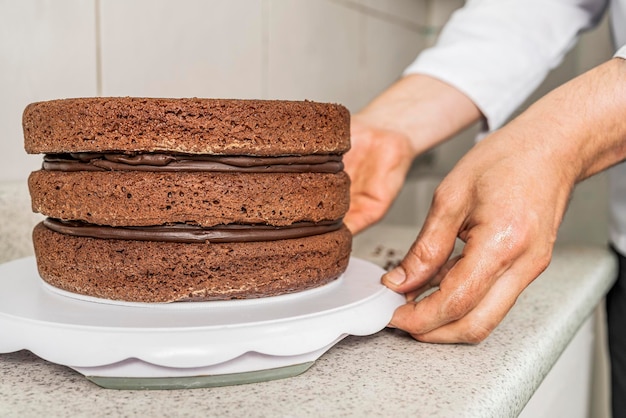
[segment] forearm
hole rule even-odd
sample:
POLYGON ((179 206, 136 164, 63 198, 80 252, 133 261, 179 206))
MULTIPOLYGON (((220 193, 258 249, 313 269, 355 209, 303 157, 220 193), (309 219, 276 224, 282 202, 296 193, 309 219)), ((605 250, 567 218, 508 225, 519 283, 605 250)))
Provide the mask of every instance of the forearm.
POLYGON ((480 119, 481 113, 473 102, 457 89, 432 77, 419 74, 413 74, 402 78, 374 100, 366 107, 353 117, 369 125, 382 129, 405 135, 410 139, 413 153, 417 155, 444 141, 480 119))
POLYGON ((431 75, 454 86, 471 98, 484 115, 490 131, 501 127, 515 110, 538 86, 551 69, 557 66, 573 45, 580 31, 590 27, 601 17, 606 0, 467 0, 465 6, 455 12, 438 37, 436 45, 423 51, 405 71, 406 74, 415 73, 431 75))
POLYGON ((410 302, 396 310, 390 324, 407 331, 422 342, 463 342, 476 343, 485 339, 514 305, 519 295, 549 264, 557 233, 575 183, 626 158, 626 61, 615 58, 565 84, 547 95, 507 125, 487 137, 470 150, 441 182, 434 194, 430 210, 417 238, 400 265, 383 277, 383 283, 395 291, 407 294, 411 300, 434 286, 438 289, 416 302, 410 302), (465 243, 461 256, 450 258, 458 237, 465 243))
POLYGON ((534 148, 545 154, 546 163, 559 163, 564 180, 573 184, 626 159, 626 60, 614 58, 565 84, 550 93, 536 103, 502 130, 521 141, 527 141, 527 148, 534 148))
POLYGON ((471 100, 456 89, 431 77, 415 74, 403 78, 389 88, 374 100, 365 109, 352 116, 351 131, 352 149, 344 156, 345 168, 351 179, 351 205, 344 221, 353 233, 357 233, 380 220, 384 215, 402 187, 414 157, 443 141, 480 118, 481 114, 471 100))

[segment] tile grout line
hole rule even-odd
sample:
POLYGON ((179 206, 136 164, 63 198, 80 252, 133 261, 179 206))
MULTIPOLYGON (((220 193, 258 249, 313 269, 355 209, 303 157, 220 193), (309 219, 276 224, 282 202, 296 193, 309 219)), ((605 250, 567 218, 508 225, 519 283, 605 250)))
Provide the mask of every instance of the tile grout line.
MULTIPOLYGON (((434 9, 435 7, 432 0, 426 0, 426 25, 429 30, 433 27, 432 22, 433 24, 434 9)), ((95 0, 98 1, 100 0, 95 0)))
POLYGON ((101 36, 100 13, 100 0, 94 0, 95 14, 95 35, 96 73, 96 94, 98 97, 102 96, 102 65, 101 42, 101 36))
POLYGON ((427 0, 426 6, 427 20, 427 25, 425 29, 424 35, 426 39, 426 46, 429 47, 433 46, 438 31, 435 26, 433 21, 434 21, 435 6, 434 1, 436 0, 427 0))

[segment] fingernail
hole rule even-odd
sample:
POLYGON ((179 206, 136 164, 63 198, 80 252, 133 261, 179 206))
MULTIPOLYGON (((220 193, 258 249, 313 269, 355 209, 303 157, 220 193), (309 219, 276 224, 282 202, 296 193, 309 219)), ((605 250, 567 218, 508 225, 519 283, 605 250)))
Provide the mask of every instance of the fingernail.
POLYGON ((383 281, 391 284, 395 286, 401 285, 406 279, 406 274, 404 270, 400 265, 383 276, 383 281))

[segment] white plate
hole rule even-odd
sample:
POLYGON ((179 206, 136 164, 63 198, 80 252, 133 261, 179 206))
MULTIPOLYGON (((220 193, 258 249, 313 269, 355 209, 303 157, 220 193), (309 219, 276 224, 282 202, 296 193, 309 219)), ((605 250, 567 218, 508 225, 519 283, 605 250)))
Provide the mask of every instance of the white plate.
POLYGON ((38 275, 34 256, 0 265, 0 354, 26 349, 49 361, 71 367, 103 386, 123 388, 161 388, 211 386, 250 382, 290 376, 301 373, 333 345, 347 335, 370 335, 383 329, 389 321, 396 307, 404 303, 404 297, 389 290, 380 284, 381 268, 367 261, 351 258, 348 268, 341 278, 321 288, 289 295, 248 300, 162 304, 115 304, 94 298, 77 297, 44 284, 38 275))

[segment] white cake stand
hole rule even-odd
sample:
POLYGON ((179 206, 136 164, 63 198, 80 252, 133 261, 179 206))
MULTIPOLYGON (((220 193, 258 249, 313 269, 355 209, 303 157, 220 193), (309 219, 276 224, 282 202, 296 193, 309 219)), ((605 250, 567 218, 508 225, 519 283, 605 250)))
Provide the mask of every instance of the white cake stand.
POLYGON ((383 329, 389 321, 396 307, 404 303, 404 297, 389 290, 379 283, 384 270, 368 261, 351 258, 347 271, 337 280, 323 287, 290 295, 248 300, 166 304, 114 303, 95 298, 80 297, 46 285, 38 275, 34 256, 0 265, 0 354, 26 349, 48 361, 70 367, 100 386, 119 389, 167 389, 220 386, 256 382, 294 376, 305 371, 325 352, 347 335, 370 335, 383 329))

